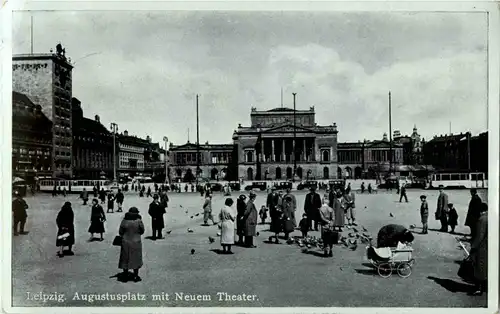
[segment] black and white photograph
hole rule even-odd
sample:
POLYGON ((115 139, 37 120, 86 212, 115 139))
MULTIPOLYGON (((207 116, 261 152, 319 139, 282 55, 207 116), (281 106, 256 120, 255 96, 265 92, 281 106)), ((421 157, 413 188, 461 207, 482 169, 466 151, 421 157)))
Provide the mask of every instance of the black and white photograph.
POLYGON ((3 82, 10 101, 4 118, 12 132, 2 156, 11 162, 3 176, 4 240, 8 242, 10 296, 3 295, 5 309, 85 307, 92 308, 206 308, 315 308, 324 312, 346 308, 461 308, 493 313, 498 294, 498 144, 498 117, 492 119, 490 76, 498 76, 498 69, 491 70, 492 47, 490 30, 499 25, 487 9, 470 6, 470 10, 393 10, 379 3, 384 10, 301 9, 233 9, 131 10, 12 10, 11 81, 3 82))

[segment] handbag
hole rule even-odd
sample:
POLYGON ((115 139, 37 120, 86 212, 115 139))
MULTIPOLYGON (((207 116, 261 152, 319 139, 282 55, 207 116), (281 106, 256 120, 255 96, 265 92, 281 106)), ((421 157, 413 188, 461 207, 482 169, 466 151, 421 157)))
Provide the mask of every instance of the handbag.
POLYGON ((474 268, 472 260, 470 256, 469 256, 461 262, 457 275, 466 282, 471 283, 475 282, 474 281, 474 268))
POLYGON ((118 235, 113 239, 112 245, 115 246, 121 246, 122 244, 122 237, 118 235))

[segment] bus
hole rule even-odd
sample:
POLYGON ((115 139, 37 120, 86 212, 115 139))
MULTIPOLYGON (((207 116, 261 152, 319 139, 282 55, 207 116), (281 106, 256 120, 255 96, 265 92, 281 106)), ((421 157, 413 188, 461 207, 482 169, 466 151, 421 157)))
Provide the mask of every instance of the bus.
POLYGON ((472 173, 438 173, 432 174, 430 182, 429 189, 436 189, 441 185, 447 189, 460 189, 483 188, 487 188, 487 181, 484 173, 478 172, 472 173))
POLYGON ((98 187, 100 191, 103 187, 106 192, 110 191, 112 184, 112 182, 108 180, 84 180, 86 179, 78 180, 67 180, 55 178, 48 179, 43 179, 39 180, 40 190, 42 192, 47 192, 49 193, 53 191, 55 186, 57 190, 59 186, 61 191, 65 189, 67 193, 81 193, 84 188, 89 192, 93 191, 94 187, 98 187))

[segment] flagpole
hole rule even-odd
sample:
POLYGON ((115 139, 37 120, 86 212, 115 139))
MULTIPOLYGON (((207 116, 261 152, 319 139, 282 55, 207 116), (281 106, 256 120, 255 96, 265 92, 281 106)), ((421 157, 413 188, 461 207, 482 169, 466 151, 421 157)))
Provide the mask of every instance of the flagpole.
POLYGON ((198 186, 199 180, 200 160, 199 140, 199 101, 198 103, 199 96, 200 95, 196 94, 196 111, 197 131, 197 143, 196 141, 197 149, 197 159, 196 157, 197 162, 196 177, 196 182, 198 186))
POLYGON ((33 53, 33 15, 31 15, 30 33, 30 39, 31 37, 30 44, 30 51, 32 55, 33 53))

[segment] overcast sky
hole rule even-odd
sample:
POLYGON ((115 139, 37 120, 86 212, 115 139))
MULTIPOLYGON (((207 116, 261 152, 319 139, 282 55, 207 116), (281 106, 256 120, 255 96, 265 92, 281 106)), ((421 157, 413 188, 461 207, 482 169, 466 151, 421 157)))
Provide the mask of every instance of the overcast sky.
MULTIPOLYGON (((477 133, 487 130, 486 82, 487 64, 486 14, 478 13, 411 13, 262 12, 35 12, 34 19, 34 52, 47 52, 61 41, 73 63, 73 96, 81 100, 85 117, 100 115, 102 124, 118 123, 120 131, 127 130, 132 134, 144 137, 148 135, 161 142, 165 134, 173 144, 185 144, 189 127, 191 142, 196 140, 195 93, 200 94, 200 142, 229 143, 238 123, 249 126, 251 106, 266 110, 280 106, 280 87, 284 89, 284 106, 293 107, 292 92, 297 92, 297 109, 306 109, 315 105, 317 123, 324 126, 337 122, 340 142, 381 139, 384 132, 388 132, 388 90, 392 91, 393 130, 398 129, 404 134, 410 134, 415 123, 425 139, 448 132, 451 121, 453 132, 470 131, 477 133)), ((30 53, 30 13, 14 13, 14 53, 30 53)))

